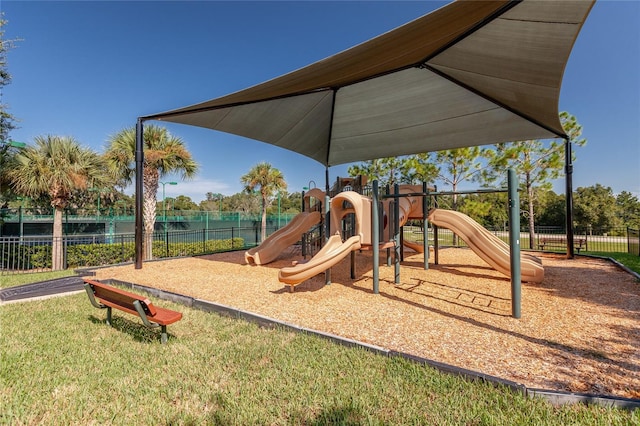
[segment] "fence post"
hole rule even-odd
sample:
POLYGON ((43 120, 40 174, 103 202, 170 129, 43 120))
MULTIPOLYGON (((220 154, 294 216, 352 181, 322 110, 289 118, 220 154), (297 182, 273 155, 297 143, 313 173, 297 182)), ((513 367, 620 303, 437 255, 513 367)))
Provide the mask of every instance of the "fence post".
POLYGON ((124 234, 121 234, 121 262, 125 262, 126 261, 125 256, 125 247, 124 238, 124 234))

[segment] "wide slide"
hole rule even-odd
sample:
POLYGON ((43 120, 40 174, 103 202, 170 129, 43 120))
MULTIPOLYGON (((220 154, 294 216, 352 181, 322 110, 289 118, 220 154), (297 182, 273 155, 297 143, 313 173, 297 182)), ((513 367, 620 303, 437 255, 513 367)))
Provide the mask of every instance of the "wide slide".
MULTIPOLYGON (((449 229, 459 236, 474 252, 492 267, 507 276, 511 277, 510 264, 510 250, 509 245, 491 233, 474 220, 465 214, 449 210, 434 209, 429 213, 428 220, 436 226, 449 229)), ((521 281, 526 282, 541 282, 544 277, 544 269, 540 260, 533 255, 521 254, 521 281)))
POLYGON ((278 274, 279 281, 293 286, 313 277, 329 269, 353 251, 360 249, 361 245, 361 237, 357 235, 349 238, 343 242, 339 232, 329 238, 327 242, 317 254, 307 262, 295 264, 294 266, 282 268, 278 274))
POLYGON ((301 262, 289 267, 282 268, 279 272, 279 281, 290 285, 292 290, 294 286, 329 269, 343 259, 353 251, 359 250, 362 246, 371 240, 370 199, 352 191, 344 191, 332 198, 330 212, 331 236, 318 253, 307 262, 301 262), (343 241, 341 234, 341 222, 349 215, 354 215, 355 221, 354 235, 343 241))
POLYGON ((404 246, 405 246, 418 253, 424 253, 424 246, 422 242, 415 242, 404 239, 403 242, 404 246))
POLYGON ((306 232, 313 226, 320 223, 321 219, 321 212, 314 211, 312 212, 303 212, 295 216, 287 225, 273 233, 263 241, 260 245, 249 250, 245 254, 245 261, 249 264, 263 265, 271 262, 277 258, 283 250, 295 243, 301 238, 302 234, 306 232))

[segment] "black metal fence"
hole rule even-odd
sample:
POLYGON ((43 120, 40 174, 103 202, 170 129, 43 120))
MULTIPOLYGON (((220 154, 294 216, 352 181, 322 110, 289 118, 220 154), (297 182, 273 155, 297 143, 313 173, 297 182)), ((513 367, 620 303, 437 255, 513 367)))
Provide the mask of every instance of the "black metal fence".
MULTIPOLYGON (((622 227, 604 230, 592 229, 585 231, 576 230, 574 234, 574 248, 577 253, 593 252, 630 253, 640 256, 639 251, 640 242, 639 231, 635 229, 622 227)), ((533 235, 533 240, 527 229, 522 229, 520 235, 520 245, 523 250, 536 250, 565 253, 567 249, 566 232, 562 227, 536 227, 536 231, 533 235)), ((438 242, 440 246, 467 246, 461 238, 454 238, 453 232, 447 229, 439 228, 438 233, 438 242)), ((404 237, 410 239, 421 239, 422 232, 410 227, 405 227, 404 237)), ((508 243, 508 228, 489 229, 489 231, 504 241, 508 243)), ((433 232, 430 232, 430 244, 433 244, 433 232)))
POLYGON ((628 248, 627 252, 636 256, 640 256, 640 229, 627 228, 628 242, 628 248))
MULTIPOLYGON (((246 249, 256 246, 260 240, 260 228, 256 226, 178 231, 158 231, 153 234, 152 245, 152 257, 159 258, 202 255, 219 252, 246 249)), ((125 234, 101 234, 66 236, 62 237, 63 256, 65 268, 71 268, 107 265, 133 261, 135 256, 134 233, 125 234)), ((51 269, 53 242, 52 236, 24 237, 0 237, 0 275, 17 273, 46 271, 51 269)), ((591 229, 586 232, 575 232, 574 237, 574 247, 578 253, 593 252, 608 252, 629 253, 640 256, 640 233, 638 229, 626 228, 618 228, 605 231, 591 229)), ((532 240, 527 230, 521 232, 521 249, 528 249, 561 252, 566 252, 566 235, 563 228, 538 227, 532 240)), ((464 241, 459 238, 455 239, 452 232, 446 229, 438 229, 439 246, 465 246, 464 241)), ((418 227, 404 227, 404 238, 412 240, 420 239, 422 234, 418 227)), ((508 242, 508 229, 493 229, 491 233, 508 242)), ((267 236, 277 230, 277 226, 269 226, 267 230, 267 236)), ((431 245, 433 243, 433 232, 429 231, 431 245)), ((313 249, 307 248, 308 254, 312 255, 313 249)))
MULTIPOLYGON (((260 240, 260 229, 253 227, 230 227, 232 228, 188 231, 162 231, 153 233, 152 248, 153 258, 202 255, 219 252, 245 249, 256 246, 260 240)), ((64 268, 71 268, 107 265, 133 261, 135 257, 135 234, 100 234, 76 236, 65 236, 61 238, 63 250, 64 268)), ((0 237, 0 275, 30 272, 39 272, 51 270, 54 241, 53 236, 41 236, 37 237, 0 237)), ((276 227, 267 227, 267 235, 275 231, 276 227)))

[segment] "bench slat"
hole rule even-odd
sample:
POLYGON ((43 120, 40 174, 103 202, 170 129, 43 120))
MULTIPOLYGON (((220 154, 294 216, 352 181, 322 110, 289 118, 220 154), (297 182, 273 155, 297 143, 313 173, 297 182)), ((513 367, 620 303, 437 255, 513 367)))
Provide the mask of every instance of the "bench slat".
POLYGON ((116 308, 119 307, 127 308, 134 311, 134 314, 136 314, 133 302, 140 301, 147 316, 154 316, 156 313, 156 308, 148 299, 132 293, 113 287, 107 287, 100 283, 93 281, 84 281, 89 283, 92 286, 95 296, 102 300, 108 301, 114 304, 116 308))
MULTIPOLYGON (((155 307, 156 311, 156 315, 153 316, 147 315, 147 319, 152 322, 162 325, 168 325, 176 322, 182 318, 182 313, 175 311, 159 307, 155 307)), ((96 295, 100 302, 107 306, 138 316, 138 312, 136 311, 132 304, 133 309, 129 308, 100 297, 96 295)))

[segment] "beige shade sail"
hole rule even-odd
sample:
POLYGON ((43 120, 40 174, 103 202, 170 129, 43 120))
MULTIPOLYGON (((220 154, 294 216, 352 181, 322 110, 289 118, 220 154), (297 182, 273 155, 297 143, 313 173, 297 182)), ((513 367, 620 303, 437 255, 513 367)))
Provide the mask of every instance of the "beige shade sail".
POLYGON ((577 36, 595 0, 525 0, 519 1, 497 0, 493 1, 457 1, 382 35, 330 57, 256 86, 209 101, 140 118, 144 120, 160 120, 203 127, 255 139, 305 155, 327 166, 387 157, 520 140, 565 137, 558 115, 559 96, 564 69, 577 36))

